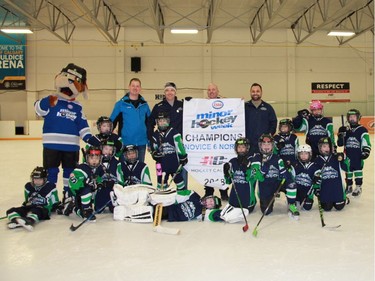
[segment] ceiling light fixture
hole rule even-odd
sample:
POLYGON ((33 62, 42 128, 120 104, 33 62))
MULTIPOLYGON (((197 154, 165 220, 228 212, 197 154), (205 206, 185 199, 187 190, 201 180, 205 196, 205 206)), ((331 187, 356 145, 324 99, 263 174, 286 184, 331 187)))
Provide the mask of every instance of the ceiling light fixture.
POLYGON ((355 35, 355 32, 349 31, 342 31, 338 30, 334 30, 332 31, 331 31, 326 35, 331 36, 336 36, 349 37, 355 35))
POLYGON ((5 32, 3 33, 14 34, 29 34, 33 33, 30 29, 26 28, 1 28, 0 31, 5 32))
POLYGON ((198 30, 196 29, 171 29, 171 33, 174 34, 197 34, 198 32, 198 30))

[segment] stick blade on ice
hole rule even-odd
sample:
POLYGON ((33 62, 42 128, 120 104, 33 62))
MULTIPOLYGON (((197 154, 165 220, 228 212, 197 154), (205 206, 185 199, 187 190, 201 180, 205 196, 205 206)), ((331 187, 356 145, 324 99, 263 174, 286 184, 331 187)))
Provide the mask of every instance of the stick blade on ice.
POLYGON ((248 230, 249 226, 247 224, 244 226, 243 227, 242 229, 244 233, 245 232, 248 230))
POLYGON ((169 228, 163 227, 160 225, 156 225, 158 226, 153 227, 153 231, 158 233, 174 235, 178 235, 180 232, 180 230, 175 228, 169 228))

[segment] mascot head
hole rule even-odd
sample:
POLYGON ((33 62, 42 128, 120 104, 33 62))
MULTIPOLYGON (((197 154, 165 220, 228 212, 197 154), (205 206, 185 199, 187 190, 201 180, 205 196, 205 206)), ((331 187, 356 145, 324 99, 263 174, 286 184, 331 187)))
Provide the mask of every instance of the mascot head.
POLYGON ((85 69, 78 66, 70 62, 66 67, 62 69, 60 73, 55 77, 55 87, 59 96, 67 100, 74 100, 81 92, 86 100, 88 95, 88 90, 86 82, 87 80, 87 74, 85 69))

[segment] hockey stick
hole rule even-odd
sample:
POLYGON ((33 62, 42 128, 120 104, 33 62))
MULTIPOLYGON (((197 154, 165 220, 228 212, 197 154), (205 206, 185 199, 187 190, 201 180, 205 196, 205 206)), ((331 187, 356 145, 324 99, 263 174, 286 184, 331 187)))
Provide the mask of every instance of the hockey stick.
POLYGON ((2 216, 4 217, 0 217, 0 220, 2 220, 8 217, 6 216, 2 216))
MULTIPOLYGON (((162 217, 163 205, 162 203, 158 203, 155 208, 155 212, 153 224, 153 231, 156 232, 166 234, 176 235, 180 233, 180 231, 179 229, 169 228, 162 227, 161 224, 162 217)), ((164 171, 162 174, 162 178, 161 185, 163 188, 166 173, 164 171)), ((173 176, 172 180, 174 178, 173 176)))
POLYGON ((171 184, 173 180, 174 182, 174 180, 177 175, 178 174, 180 173, 182 168, 182 164, 180 164, 177 169, 173 176, 167 185, 165 189, 167 189, 171 184))
POLYGON ((111 203, 111 198, 105 205, 98 210, 93 212, 93 213, 79 224, 80 225, 74 226, 73 223, 70 227, 70 230, 74 232, 75 231, 88 221, 94 216, 99 213, 100 213, 106 208, 109 203, 111 203))
POLYGON ((257 224, 252 233, 253 236, 256 237, 257 237, 258 232, 257 229, 265 215, 272 204, 274 202, 277 195, 280 191, 285 182, 285 178, 283 178, 274 194, 271 200, 268 204, 260 219, 257 224))
POLYGON ((322 228, 324 227, 328 229, 335 229, 340 227, 342 225, 332 226, 326 226, 325 222, 324 221, 324 217, 323 213, 324 211, 321 205, 320 195, 318 196, 317 197, 318 203, 318 207, 320 216, 320 220, 321 222, 322 228))
POLYGON ((245 221, 245 225, 242 228, 243 232, 246 232, 247 231, 249 227, 247 219, 245 214, 243 208, 239 195, 235 186, 234 179, 233 180, 233 176, 231 173, 230 175, 232 182, 232 187, 235 192, 237 199, 243 215, 245 221))

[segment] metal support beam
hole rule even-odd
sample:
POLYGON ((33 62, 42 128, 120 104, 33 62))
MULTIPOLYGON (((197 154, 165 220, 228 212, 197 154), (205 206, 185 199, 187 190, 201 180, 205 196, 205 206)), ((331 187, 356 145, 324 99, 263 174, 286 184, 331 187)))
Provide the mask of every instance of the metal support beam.
POLYGON ((165 24, 164 22, 164 18, 161 7, 159 3, 159 0, 148 0, 149 9, 153 20, 154 25, 154 29, 155 29, 159 38, 160 43, 164 43, 164 28, 165 24))
POLYGON ((316 32, 316 31, 321 30, 326 26, 346 16, 351 9, 357 5, 356 1, 336 0, 316 0, 316 2, 306 9, 302 14, 291 26, 292 31, 295 37, 297 44, 299 44, 303 42, 316 32), (341 9, 333 11, 330 7, 334 7, 329 3, 333 1, 338 1, 341 7, 341 9), (330 14, 334 15, 333 17, 329 17, 330 14), (318 19, 319 17, 320 23, 318 24, 318 19))
POLYGON ((119 33, 121 27, 115 15, 107 4, 102 0, 92 0, 93 11, 92 11, 84 4, 84 0, 72 0, 93 25, 96 26, 106 39, 112 43, 117 44, 117 40, 119 33), (112 30, 113 35, 108 31, 112 30))
POLYGON ((252 20, 250 26, 250 31, 254 45, 258 41, 265 31, 270 27, 276 16, 281 10, 287 1, 283 0, 265 0, 263 4, 260 6, 252 20))
POLYGON ((75 26, 67 16, 63 13, 58 8, 48 1, 44 0, 39 1, 38 9, 30 12, 34 12, 34 16, 29 12, 31 11, 26 11, 21 7, 9 0, 3 0, 5 3, 26 17, 29 21, 35 25, 40 27, 48 31, 61 40, 66 43, 68 43, 73 33, 75 26), (38 19, 39 14, 40 10, 46 8, 51 12, 50 14, 50 23, 47 24, 38 19), (57 33, 57 29, 63 28, 63 36, 57 33))
POLYGON ((212 38, 212 36, 214 29, 214 22, 216 14, 219 9, 221 4, 221 0, 210 0, 208 13, 207 22, 207 43, 210 43, 212 38))

